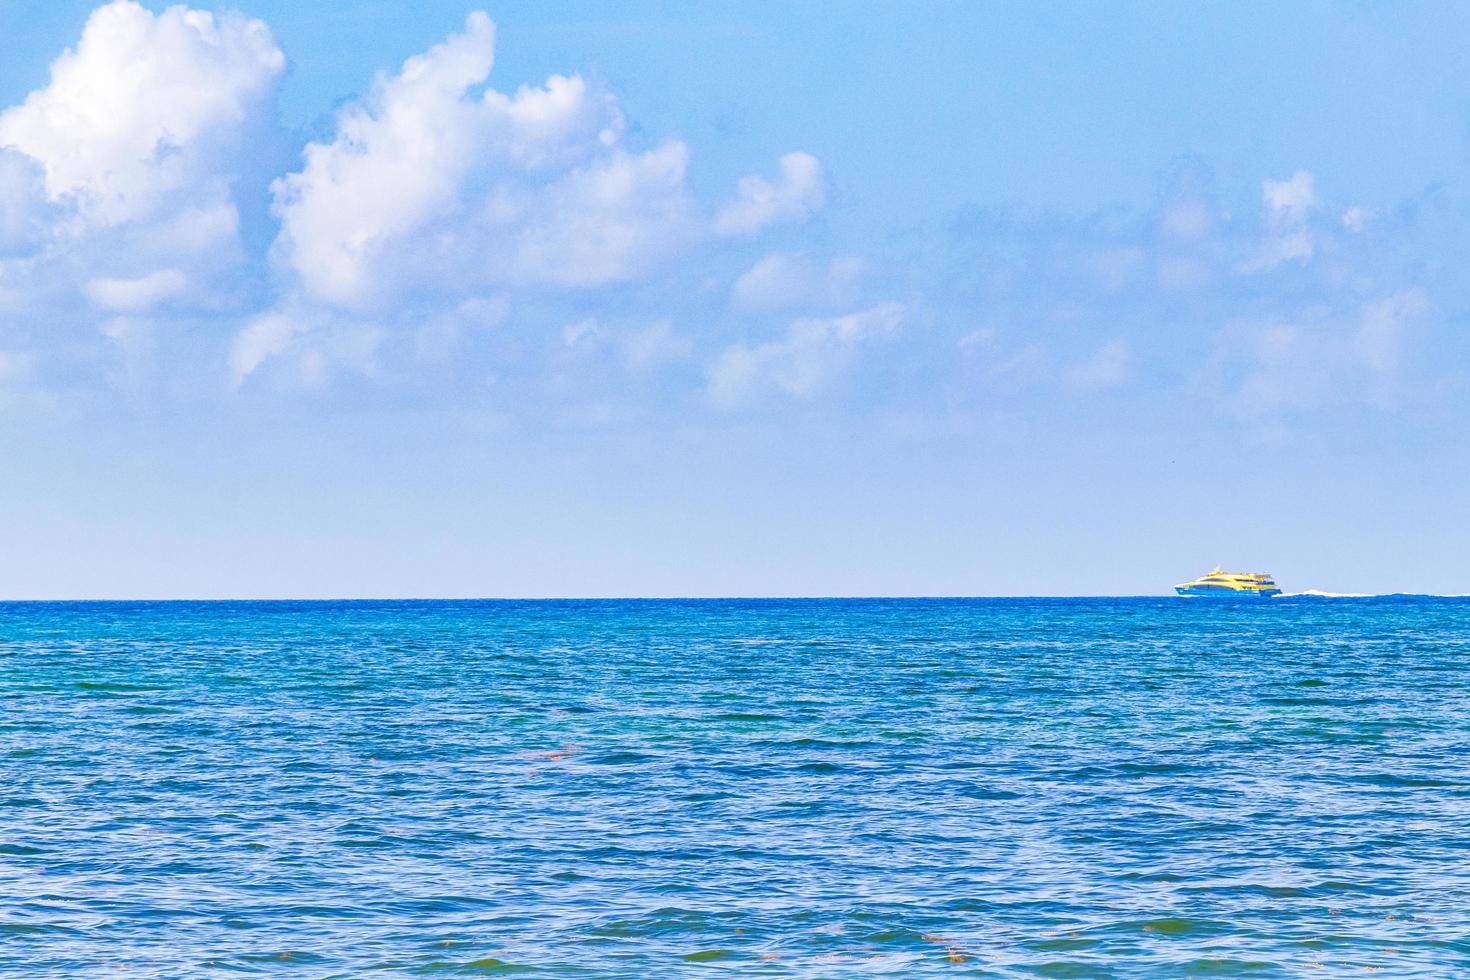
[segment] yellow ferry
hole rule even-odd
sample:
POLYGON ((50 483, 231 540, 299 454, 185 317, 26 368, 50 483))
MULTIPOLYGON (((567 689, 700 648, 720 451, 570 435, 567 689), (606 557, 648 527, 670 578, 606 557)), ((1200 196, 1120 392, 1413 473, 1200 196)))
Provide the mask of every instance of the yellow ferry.
POLYGON ((1212 572, 1200 578, 1174 586, 1178 595, 1185 596, 1226 596, 1267 597, 1280 594, 1281 590, 1268 574, 1223 572, 1218 565, 1212 572))

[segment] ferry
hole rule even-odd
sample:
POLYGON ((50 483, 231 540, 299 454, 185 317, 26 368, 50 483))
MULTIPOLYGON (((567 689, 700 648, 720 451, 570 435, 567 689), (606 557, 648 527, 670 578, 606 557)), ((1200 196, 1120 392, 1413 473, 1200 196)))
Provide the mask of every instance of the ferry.
POLYGON ((1220 596, 1268 597, 1280 594, 1281 590, 1267 573, 1244 573, 1224 572, 1218 565, 1212 572, 1200 578, 1174 586, 1179 596, 1220 596))

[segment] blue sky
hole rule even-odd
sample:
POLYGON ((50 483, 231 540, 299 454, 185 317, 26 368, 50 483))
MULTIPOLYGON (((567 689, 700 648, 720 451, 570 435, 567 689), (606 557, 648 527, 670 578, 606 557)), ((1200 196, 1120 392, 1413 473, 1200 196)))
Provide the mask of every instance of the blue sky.
POLYGON ((0 591, 12 597, 1032 594, 1157 593, 1216 564, 1272 571, 1288 590, 1470 592, 1465 486, 1470 476, 1470 288, 1470 73, 1459 50, 1470 11, 1453 5, 1292 4, 656 3, 238 3, 227 8, 16 1, 0 6, 0 591))

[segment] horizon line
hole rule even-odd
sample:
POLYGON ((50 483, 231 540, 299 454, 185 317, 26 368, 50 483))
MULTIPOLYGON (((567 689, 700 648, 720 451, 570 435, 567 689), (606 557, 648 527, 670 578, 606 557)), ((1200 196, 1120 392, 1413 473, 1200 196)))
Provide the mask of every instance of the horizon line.
MULTIPOLYGON (((234 596, 194 597, 184 596, 56 597, 0 598, 0 605, 40 604, 237 603, 459 603, 486 602, 652 602, 911 601, 1034 600, 1145 599, 1198 599, 1198 597, 1160 593, 1021 594, 886 594, 648 595, 424 596, 234 596)), ((1380 598, 1403 597, 1434 598, 1470 598, 1470 593, 1426 593, 1404 592, 1362 593, 1334 593, 1317 590, 1302 590, 1271 598, 1380 598)), ((1240 598, 1227 596, 1210 598, 1240 598)))

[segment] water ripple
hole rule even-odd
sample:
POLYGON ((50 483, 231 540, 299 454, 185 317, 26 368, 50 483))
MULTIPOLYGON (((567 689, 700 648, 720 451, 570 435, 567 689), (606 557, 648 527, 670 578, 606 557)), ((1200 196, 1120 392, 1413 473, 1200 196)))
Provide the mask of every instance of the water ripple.
POLYGON ((1463 695, 1470 650, 1470 603, 1463 599, 1302 597, 1253 606, 1149 600, 0 604, 0 974, 28 977, 251 975, 300 977, 537 975, 565 977, 915 975, 1103 977, 1463 974, 1470 965, 1470 704, 1463 695))

